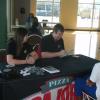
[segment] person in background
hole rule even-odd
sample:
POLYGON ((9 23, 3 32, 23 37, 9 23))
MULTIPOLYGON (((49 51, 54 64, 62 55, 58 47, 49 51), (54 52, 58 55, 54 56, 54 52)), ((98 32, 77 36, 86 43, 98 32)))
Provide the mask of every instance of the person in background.
POLYGON ((37 59, 39 58, 37 54, 32 48, 29 44, 28 46, 27 40, 28 40, 27 30, 24 28, 18 28, 15 33, 15 37, 10 39, 8 43, 7 50, 7 63, 12 65, 19 64, 34 64, 37 59))
POLYGON ((82 78, 77 78, 75 81, 75 92, 78 100, 82 100, 83 96, 82 98, 82 91, 86 92, 86 93, 95 98, 97 98, 97 100, 100 100, 100 76, 99 78, 100 72, 100 63, 96 63, 93 68, 91 74, 86 76, 85 74, 85 78, 81 77, 82 78))
POLYGON ((62 24, 59 23, 55 25, 53 29, 53 33, 52 31, 51 34, 43 37, 42 39, 41 46, 41 54, 42 58, 47 58, 60 57, 64 56, 66 53, 64 49, 64 43, 62 37, 64 32, 64 28, 62 24))
POLYGON ((29 13, 29 15, 26 20, 26 26, 27 30, 30 30, 28 29, 32 27, 32 25, 34 18, 34 14, 33 13, 29 13))
POLYGON ((32 24, 32 26, 29 30, 29 34, 36 34, 40 36, 43 36, 44 32, 44 30, 40 23, 38 22, 38 18, 36 17, 34 17, 32 24))

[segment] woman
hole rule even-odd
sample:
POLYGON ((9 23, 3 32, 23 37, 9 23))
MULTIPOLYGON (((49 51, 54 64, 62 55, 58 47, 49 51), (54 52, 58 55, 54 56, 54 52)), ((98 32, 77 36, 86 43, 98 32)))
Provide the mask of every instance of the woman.
POLYGON ((7 50, 7 63, 12 65, 19 64, 34 64, 35 62, 38 58, 38 56, 36 52, 34 51, 33 50, 31 46, 27 43, 28 38, 27 31, 25 28, 18 28, 15 33, 15 37, 9 40, 7 50))

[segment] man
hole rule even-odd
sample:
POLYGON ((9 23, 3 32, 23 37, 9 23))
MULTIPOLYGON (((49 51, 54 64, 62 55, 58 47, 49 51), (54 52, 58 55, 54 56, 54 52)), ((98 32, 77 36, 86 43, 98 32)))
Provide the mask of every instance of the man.
POLYGON ((92 75, 88 75, 84 77, 78 78, 76 79, 75 84, 75 89, 76 95, 78 98, 78 100, 82 100, 82 91, 86 92, 86 93, 95 98, 97 98, 97 100, 100 100, 100 75, 99 77, 100 73, 100 63, 96 63, 93 68, 91 74, 92 75), (95 85, 96 82, 96 87, 95 85))
POLYGON ((88 80, 90 75, 84 75, 83 77, 78 77, 78 78, 76 78, 76 80, 75 80, 75 94, 77 98, 77 100, 83 100, 83 92, 87 93, 89 95, 95 98, 97 97, 95 95, 96 88, 95 85, 89 86, 89 84, 92 84, 92 82, 90 83, 90 80, 88 80), (87 82, 87 80, 89 81, 89 84, 87 82))
POLYGON ((64 48, 64 43, 62 37, 64 32, 64 28, 62 24, 59 23, 55 25, 53 29, 53 31, 50 35, 44 36, 42 40, 41 46, 42 54, 41 52, 42 58, 48 58, 61 57, 65 55, 66 54, 64 48))
POLYGON ((95 64, 95 65, 90 76, 90 80, 87 81, 87 82, 89 86, 93 85, 93 83, 96 83, 96 94, 95 92, 97 99, 98 100, 100 100, 100 75, 99 77, 100 73, 100 63, 99 63, 95 64))

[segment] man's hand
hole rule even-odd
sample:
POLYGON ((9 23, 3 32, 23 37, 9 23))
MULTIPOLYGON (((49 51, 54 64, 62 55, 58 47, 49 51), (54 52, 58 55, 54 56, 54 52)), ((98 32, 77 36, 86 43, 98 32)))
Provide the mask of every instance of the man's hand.
POLYGON ((26 58, 26 63, 29 64, 34 64, 35 63, 35 59, 30 55, 29 54, 26 58))
POLYGON ((59 51, 58 55, 59 53, 59 57, 63 57, 67 55, 66 51, 64 50, 60 50, 62 51, 59 51))

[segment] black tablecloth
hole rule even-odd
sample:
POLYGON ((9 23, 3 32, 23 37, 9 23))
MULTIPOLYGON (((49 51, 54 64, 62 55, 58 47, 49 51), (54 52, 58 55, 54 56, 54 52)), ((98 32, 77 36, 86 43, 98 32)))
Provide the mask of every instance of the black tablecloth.
MULTIPOLYGON (((45 82, 51 79, 64 76, 69 76, 71 75, 75 77, 86 74, 86 73, 90 73, 95 63, 99 62, 98 60, 90 58, 90 57, 85 56, 81 55, 76 55, 78 56, 69 56, 62 58, 43 59, 39 61, 38 61, 37 65, 43 67, 41 66, 46 66, 51 65, 59 69, 60 69, 60 73, 50 74, 46 72, 45 71, 44 75, 35 75, 35 74, 23 77, 17 76, 16 79, 12 78, 11 79, 9 78, 10 79, 2 78, 1 76, 0 83, 0 100, 19 100, 32 94, 37 92, 41 90, 40 87, 41 86, 45 84, 45 82)), ((2 65, 1 68, 2 70, 2 66, 4 65, 0 64, 2 65)), ((17 67, 18 69, 18 66, 17 67)))
POLYGON ((95 63, 99 62, 98 60, 82 55, 69 55, 71 56, 67 56, 63 58, 53 58, 49 59, 51 58, 47 59, 42 59, 41 62, 42 62, 41 65, 43 66, 50 65, 55 66, 55 67, 60 69, 62 73, 66 73, 66 75, 71 75, 69 74, 74 75, 78 75, 83 74, 88 72, 92 72, 91 71, 95 63))

